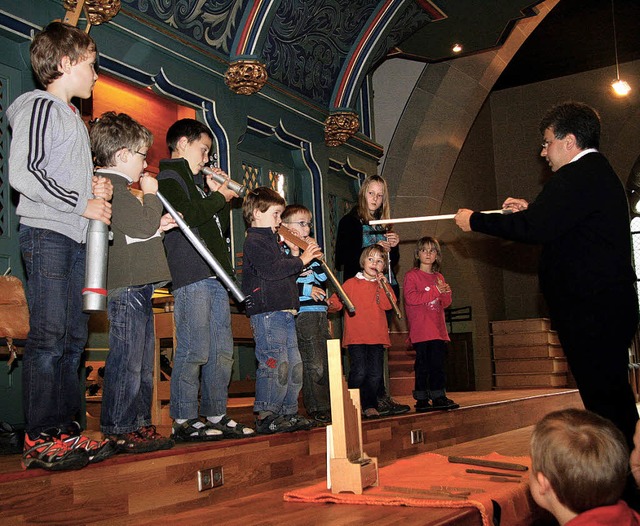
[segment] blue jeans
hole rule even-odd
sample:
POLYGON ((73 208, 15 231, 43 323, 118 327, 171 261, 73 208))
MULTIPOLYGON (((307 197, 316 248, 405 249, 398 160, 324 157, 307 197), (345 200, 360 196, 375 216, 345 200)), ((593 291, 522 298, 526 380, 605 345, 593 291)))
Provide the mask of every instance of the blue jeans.
POLYGON ((171 379, 170 415, 174 419, 194 419, 200 414, 206 416, 218 416, 226 413, 228 392, 233 363, 233 338, 231 328, 231 319, 228 292, 216 278, 208 278, 173 290, 175 301, 174 315, 177 343, 171 379), (198 394, 200 390, 200 411, 198 411, 198 394))
POLYGON ((382 344, 373 345, 361 344, 352 344, 347 347, 350 358, 350 369, 348 379, 348 388, 359 388, 361 397, 361 405, 363 411, 370 408, 377 408, 377 392, 383 380, 384 348, 382 344))
POLYGON ((445 396, 447 343, 442 340, 428 340, 430 341, 417 342, 413 344, 416 354, 414 366, 415 378, 415 389, 412 394, 416 400, 433 400, 440 397, 445 396))
POLYGON ((295 414, 298 410, 298 398, 302 385, 303 366, 297 343, 294 315, 290 312, 274 311, 251 316, 250 321, 253 331, 255 342, 255 351, 258 368, 256 374, 256 393, 254 407, 254 412, 269 411, 282 415, 295 414))
POLYGON ((41 432, 53 428, 65 428, 78 418, 81 406, 81 388, 79 378, 80 361, 88 335, 88 315, 82 311, 82 289, 84 285, 85 265, 85 245, 74 241, 63 235, 49 230, 20 226, 19 240, 27 276, 27 297, 30 314, 30 327, 23 359, 23 405, 26 422, 26 430, 33 439, 41 432))
POLYGON ((153 380, 154 352, 154 323, 151 297, 154 289, 153 284, 119 288, 109 291, 108 306, 108 315, 110 324, 109 341, 109 351, 106 361, 101 413, 101 431, 106 434, 118 434, 129 433, 151 424, 151 411, 153 380))
POLYGON ((303 364, 303 383, 302 387, 303 399, 306 410, 310 413, 321 411, 331 411, 330 403, 328 369, 327 341, 329 337, 327 311, 310 311, 308 312, 300 312, 296 318, 296 328, 298 345, 303 364))

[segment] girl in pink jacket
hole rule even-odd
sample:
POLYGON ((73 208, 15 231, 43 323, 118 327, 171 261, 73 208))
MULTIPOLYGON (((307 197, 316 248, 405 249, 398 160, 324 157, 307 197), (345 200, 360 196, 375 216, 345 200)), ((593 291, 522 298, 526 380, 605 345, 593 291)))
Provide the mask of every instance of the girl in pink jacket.
POLYGON ((414 268, 406 273, 403 288, 405 309, 409 328, 409 338, 416 352, 414 369, 415 373, 415 389, 412 394, 416 400, 416 412, 454 409, 460 406, 446 396, 445 386, 446 382, 445 366, 447 343, 450 339, 445 324, 444 309, 452 304, 451 287, 445 281, 443 275, 439 272, 442 256, 438 241, 431 237, 423 237, 417 243, 414 255, 414 268))

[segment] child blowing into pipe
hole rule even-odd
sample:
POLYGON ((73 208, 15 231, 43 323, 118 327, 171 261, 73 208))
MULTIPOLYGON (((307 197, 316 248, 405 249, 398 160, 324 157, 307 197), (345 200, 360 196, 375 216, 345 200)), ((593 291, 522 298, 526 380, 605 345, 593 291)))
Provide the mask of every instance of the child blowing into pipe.
MULTIPOLYGON (((360 272, 346 281, 343 286, 345 292, 354 304, 356 311, 353 316, 345 315, 342 346, 347 348, 350 359, 350 367, 348 379, 348 388, 360 388, 362 410, 365 418, 379 418, 377 393, 383 378, 384 348, 390 346, 390 341, 386 316, 385 312, 393 308, 390 300, 384 292, 381 281, 385 279, 383 273, 387 265, 387 254, 383 246, 376 244, 363 248, 360 257, 360 272)), ((342 310, 343 304, 338 295, 334 294, 330 299, 330 312, 342 310)), ((389 293, 395 302, 395 293, 389 288, 389 293)))

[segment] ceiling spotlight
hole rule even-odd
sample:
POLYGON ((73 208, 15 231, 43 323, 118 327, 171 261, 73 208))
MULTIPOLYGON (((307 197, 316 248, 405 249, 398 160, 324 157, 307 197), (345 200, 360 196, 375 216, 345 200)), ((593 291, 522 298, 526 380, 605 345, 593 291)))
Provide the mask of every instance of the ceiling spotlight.
POLYGON ((616 95, 622 97, 628 95, 631 90, 631 88, 627 82, 618 78, 618 79, 612 82, 611 86, 615 94, 616 95))
POLYGON ((459 44, 457 43, 453 45, 452 50, 455 53, 460 53, 462 50, 462 46, 459 44))
POLYGON ((620 97, 626 96, 631 90, 629 84, 625 81, 620 79, 617 44, 616 28, 615 19, 614 4, 614 0, 611 0, 612 16, 613 27, 614 49, 615 56, 616 74, 616 80, 612 82, 611 86, 615 94, 620 97))

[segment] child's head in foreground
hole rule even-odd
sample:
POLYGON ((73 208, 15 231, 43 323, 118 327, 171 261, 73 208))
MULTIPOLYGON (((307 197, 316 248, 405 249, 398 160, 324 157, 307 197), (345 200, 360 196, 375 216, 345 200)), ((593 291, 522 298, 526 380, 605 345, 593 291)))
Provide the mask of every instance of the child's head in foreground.
POLYGON ((577 514, 597 507, 615 504, 621 496, 629 469, 629 452, 622 434, 610 421, 590 411, 575 409, 566 409, 548 414, 535 426, 531 439, 531 457, 532 461, 531 484, 531 492, 536 502, 545 509, 549 509, 549 500, 553 495, 548 490, 552 490, 560 505, 577 514))

